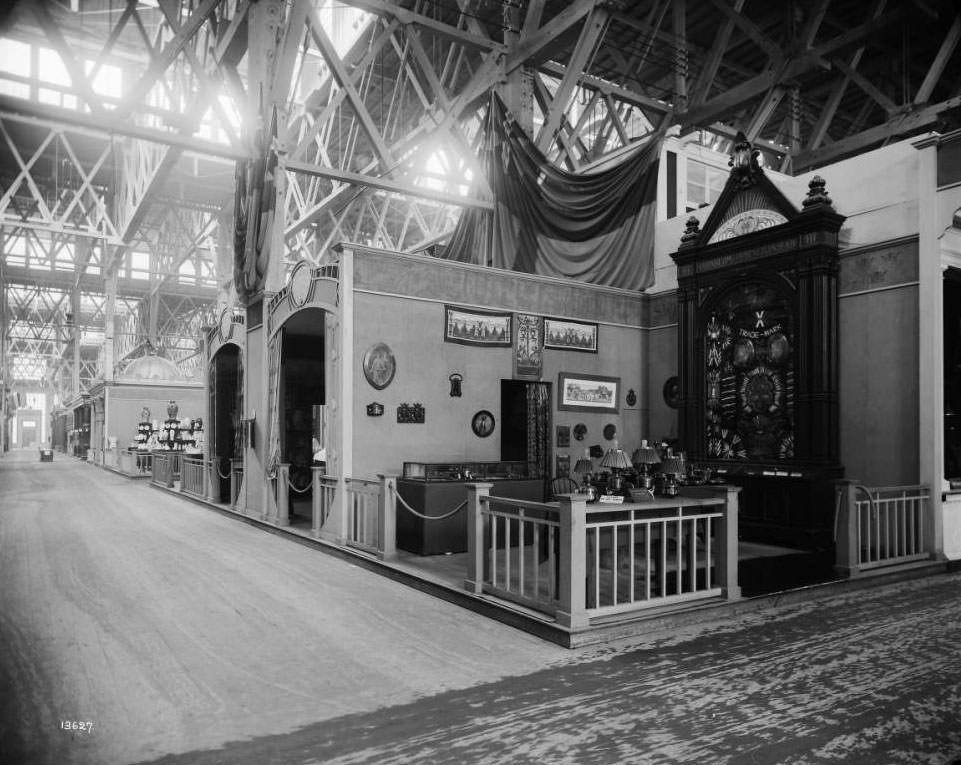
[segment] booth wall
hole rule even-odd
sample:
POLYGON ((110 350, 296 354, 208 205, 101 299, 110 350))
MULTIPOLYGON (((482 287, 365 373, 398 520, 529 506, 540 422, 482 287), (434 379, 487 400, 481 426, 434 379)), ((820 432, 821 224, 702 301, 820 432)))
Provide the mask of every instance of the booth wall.
MULTIPOLYGON (((400 473, 404 461, 495 461, 501 459, 501 380, 513 379, 513 350, 509 347, 492 348, 444 342, 445 305, 417 298, 358 292, 355 296, 354 352, 354 475, 358 477, 400 473), (384 390, 375 390, 363 375, 362 360, 367 349, 376 342, 385 342, 394 352, 397 368, 393 382, 384 390), (400 403, 421 403, 426 409, 425 425, 397 423, 397 408, 400 403), (471 422, 475 412, 488 409, 498 422, 492 435, 483 439, 472 433, 471 422), (451 397, 449 376, 455 372, 463 375, 462 397, 451 397), (382 417, 368 417, 365 407, 375 401, 386 406, 382 417)), ((648 354, 642 328, 598 324, 598 354, 544 349, 542 382, 551 383, 553 434, 557 425, 585 424, 588 433, 583 441, 571 440, 571 447, 555 452, 570 455, 572 467, 585 448, 597 444, 608 449, 612 444, 602 437, 604 425, 613 424, 617 430, 616 439, 625 450, 635 448, 642 436, 642 404, 646 395, 642 359, 648 354), (557 407, 557 380, 559 372, 596 374, 621 378, 618 414, 559 411, 557 407), (629 388, 637 392, 638 402, 628 408, 625 399, 629 388)))

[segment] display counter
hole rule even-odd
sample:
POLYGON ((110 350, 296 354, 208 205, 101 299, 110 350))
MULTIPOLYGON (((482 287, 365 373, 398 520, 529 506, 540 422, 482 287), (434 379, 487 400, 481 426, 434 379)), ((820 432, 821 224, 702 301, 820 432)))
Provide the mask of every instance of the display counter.
POLYGON ((435 463, 405 462, 403 476, 397 480, 397 491, 400 498, 419 514, 434 518, 447 515, 456 508, 461 508, 448 517, 436 521, 419 518, 398 502, 396 513, 397 545, 400 549, 420 555, 467 552, 467 483, 481 481, 493 483, 490 494, 494 496, 542 502, 545 496, 545 483, 543 478, 531 477, 526 462, 491 462, 435 463))

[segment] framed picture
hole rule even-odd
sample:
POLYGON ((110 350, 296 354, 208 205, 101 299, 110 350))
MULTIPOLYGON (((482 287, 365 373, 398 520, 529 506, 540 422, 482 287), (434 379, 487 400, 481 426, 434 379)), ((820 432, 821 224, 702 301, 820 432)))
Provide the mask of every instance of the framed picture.
POLYGON ((384 343, 376 343, 368 348, 363 359, 363 369, 365 377, 370 385, 376 389, 381 390, 387 387, 392 380, 396 371, 396 361, 390 348, 384 343))
POLYGON ((558 409, 564 411, 619 413, 619 400, 620 378, 562 372, 558 376, 558 409))
POLYGON ((471 426, 473 431, 476 436, 483 438, 490 436, 494 429, 495 425, 495 420, 491 412, 484 410, 480 410, 473 416, 471 426))
POLYGON ((594 323, 587 323, 563 320, 544 319, 544 347, 547 348, 597 353, 598 345, 598 325, 594 323))
POLYGON ((512 346, 512 314, 487 312, 445 306, 445 321, 444 340, 448 342, 484 346, 512 346))
POLYGON ((571 430, 569 425, 558 425, 556 428, 556 444, 557 448, 570 448, 570 440, 571 430))
POLYGON ((571 457, 567 454, 562 455, 558 453, 555 458, 556 462, 555 475, 556 477, 569 476, 571 475, 571 457))

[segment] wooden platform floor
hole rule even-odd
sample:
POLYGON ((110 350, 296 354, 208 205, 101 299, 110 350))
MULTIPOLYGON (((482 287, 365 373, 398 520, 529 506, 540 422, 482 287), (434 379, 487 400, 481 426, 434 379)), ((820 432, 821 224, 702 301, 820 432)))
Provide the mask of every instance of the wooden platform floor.
POLYGON ((0 763, 34 765, 137 763, 261 765, 273 763, 948 763, 961 756, 960 574, 945 574, 809 601, 769 608, 590 648, 566 650, 351 564, 143 484, 58 454, 53 463, 41 463, 32 449, 0 457, 0 763), (69 730, 72 723, 89 723, 92 731, 69 730))

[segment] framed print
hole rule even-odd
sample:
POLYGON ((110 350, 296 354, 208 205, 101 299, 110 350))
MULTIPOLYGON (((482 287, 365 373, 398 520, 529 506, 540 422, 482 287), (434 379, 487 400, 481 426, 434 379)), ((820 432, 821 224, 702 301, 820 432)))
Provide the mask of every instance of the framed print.
POLYGON ((620 378, 562 372, 558 376, 558 409, 564 411, 573 411, 615 413, 619 413, 619 398, 620 378))
POLYGON ((475 435, 482 438, 487 437, 493 432, 495 425, 495 420, 491 412, 484 410, 480 410, 473 416, 471 426, 475 435))
POLYGON ((444 340, 448 342, 484 346, 512 346, 512 314, 488 312, 445 306, 445 321, 444 340))
POLYGON ((557 448, 570 448, 570 442, 571 430, 569 425, 556 425, 556 444, 557 448))
POLYGON ((555 476, 559 477, 564 476, 571 476, 571 457, 567 454, 562 455, 558 453, 555 458, 556 461, 555 476))
POLYGON ((385 343, 377 343, 369 347, 363 359, 363 369, 366 380, 376 389, 381 390, 387 387, 392 380, 396 371, 396 361, 390 348, 385 343))
POLYGON ((587 323, 563 320, 544 319, 544 347, 547 348, 597 353, 598 345, 598 325, 594 323, 587 323))

